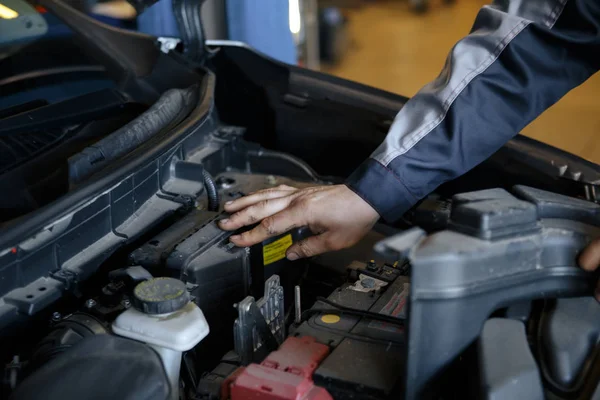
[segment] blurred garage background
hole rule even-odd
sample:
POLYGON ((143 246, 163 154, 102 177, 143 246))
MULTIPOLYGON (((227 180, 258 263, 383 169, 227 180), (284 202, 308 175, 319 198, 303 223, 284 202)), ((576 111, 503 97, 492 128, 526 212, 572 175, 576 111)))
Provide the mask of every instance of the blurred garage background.
MULTIPOLYGON (((448 52, 455 42, 468 33, 479 9, 489 2, 481 0, 205 0, 202 17, 208 39, 227 39, 245 42, 262 52, 284 62, 297 64, 408 96, 412 95, 439 73, 448 52)), ((572 92, 528 127, 522 133, 600 163, 600 141, 596 139, 600 129, 599 105, 595 101, 600 90, 600 77, 596 76, 572 92)), ((118 20, 141 31, 161 36, 177 37, 178 33, 171 11, 171 0, 161 0, 140 16, 124 0, 108 1, 78 0, 90 13, 118 20)))

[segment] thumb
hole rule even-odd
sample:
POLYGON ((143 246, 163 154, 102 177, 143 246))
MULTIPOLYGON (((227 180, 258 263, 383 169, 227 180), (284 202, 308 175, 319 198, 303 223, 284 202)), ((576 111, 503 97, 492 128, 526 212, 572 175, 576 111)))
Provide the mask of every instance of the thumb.
POLYGON ((324 253, 331 250, 327 234, 319 234, 321 235, 312 236, 306 239, 300 241, 289 247, 286 253, 286 257, 292 261, 302 258, 310 257, 324 253))

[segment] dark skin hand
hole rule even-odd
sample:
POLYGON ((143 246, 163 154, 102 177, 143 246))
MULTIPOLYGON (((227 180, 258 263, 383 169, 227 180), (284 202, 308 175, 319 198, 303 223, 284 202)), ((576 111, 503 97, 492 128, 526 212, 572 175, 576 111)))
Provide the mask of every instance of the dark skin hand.
POLYGON ((275 188, 259 191, 226 204, 224 209, 232 214, 228 219, 220 221, 221 229, 230 231, 261 222, 258 226, 240 235, 234 235, 230 239, 235 245, 244 247, 253 245, 296 228, 308 227, 315 235, 294 244, 287 250, 286 255, 289 260, 295 260, 349 247, 355 244, 370 231, 379 218, 378 213, 367 203, 345 185, 318 186, 302 189, 282 185, 275 188))
MULTIPOLYGON (((579 258, 579 263, 582 269, 591 272, 596 270, 600 265, 600 238, 593 241, 584 249, 579 258)), ((596 286, 595 294, 595 298, 600 302, 600 283, 596 286)))

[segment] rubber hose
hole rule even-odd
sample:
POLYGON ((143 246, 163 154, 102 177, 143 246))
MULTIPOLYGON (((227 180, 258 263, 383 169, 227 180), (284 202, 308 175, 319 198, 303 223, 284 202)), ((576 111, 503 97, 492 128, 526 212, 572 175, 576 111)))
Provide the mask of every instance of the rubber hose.
POLYGON ((310 180, 317 182, 320 180, 316 172, 307 164, 303 161, 289 154, 270 150, 261 149, 257 151, 253 150, 248 151, 249 155, 257 157, 266 157, 275 158, 280 160, 285 161, 297 167, 303 171, 307 175, 310 180))
POLYGON ((165 129, 179 123, 185 119, 197 104, 197 86, 186 89, 171 89, 164 93, 155 104, 146 111, 124 126, 78 153, 68 158, 69 178, 71 183, 78 184, 94 173, 104 168, 113 161, 127 154, 157 135, 165 129))
POLYGON ((215 181, 209 172, 205 168, 202 173, 207 194, 208 202, 208 211, 219 211, 219 197, 215 181))
POLYGON ((291 164, 302 170, 311 181, 318 183, 340 184, 345 182, 345 179, 339 177, 318 175, 314 169, 301 159, 287 153, 263 149, 257 150, 250 150, 246 152, 251 156, 265 158, 275 158, 291 164))

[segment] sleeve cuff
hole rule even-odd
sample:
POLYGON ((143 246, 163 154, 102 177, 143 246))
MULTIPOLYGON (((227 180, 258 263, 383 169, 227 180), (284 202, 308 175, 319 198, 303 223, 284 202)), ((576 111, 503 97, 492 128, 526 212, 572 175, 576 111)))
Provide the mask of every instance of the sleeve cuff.
POLYGON ((374 208, 386 222, 391 223, 396 221, 418 201, 406 188, 392 170, 386 167, 374 159, 369 158, 358 167, 346 181, 346 185, 374 208))

